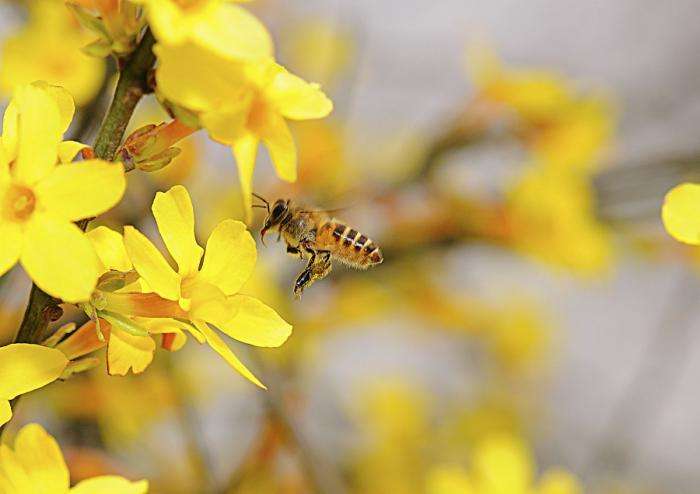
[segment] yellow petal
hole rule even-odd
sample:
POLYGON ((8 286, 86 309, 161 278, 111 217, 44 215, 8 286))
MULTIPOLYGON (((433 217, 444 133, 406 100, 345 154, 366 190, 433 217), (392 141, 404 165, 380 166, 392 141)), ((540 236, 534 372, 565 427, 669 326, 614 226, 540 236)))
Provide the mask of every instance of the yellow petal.
POLYGON ((15 343, 0 348, 0 374, 2 378, 0 382, 0 398, 4 400, 10 400, 21 394, 44 386, 56 380, 61 374, 69 362, 61 351, 55 349, 32 344, 15 343))
POLYGON ((301 120, 321 118, 326 116, 333 110, 333 102, 322 92, 318 84, 309 83, 285 70, 277 74, 269 90, 271 99, 276 107, 284 117, 295 120, 301 120))
POLYGON ((195 325, 204 336, 206 339, 209 346, 225 359, 234 369, 253 383, 262 388, 267 389, 247 368, 233 353, 227 345, 223 341, 215 331, 208 327, 206 323, 202 321, 193 321, 195 325))
POLYGON ((237 165, 239 178, 247 221, 249 221, 252 215, 252 183, 258 145, 259 139, 253 134, 249 133, 236 140, 233 144, 232 149, 237 165))
POLYGON ((58 154, 59 162, 64 163, 71 163, 77 155, 80 152, 84 149, 90 147, 86 145, 76 141, 64 141, 58 144, 58 154))
POLYGON ((43 81, 37 81, 32 83, 32 85, 46 92, 55 102, 59 110, 61 134, 67 131, 72 121, 75 111, 75 103, 73 97, 70 92, 60 85, 53 85, 43 81))
POLYGON ((191 287, 189 287, 189 301, 191 306, 189 312, 191 320, 200 319, 218 327, 225 324, 234 317, 237 309, 234 303, 230 302, 222 291, 214 285, 197 278, 191 287))
POLYGON ((132 482, 122 477, 116 476, 101 476, 81 481, 74 487, 70 490, 70 494, 147 494, 149 485, 146 480, 132 482))
MULTIPOLYGON (((18 223, 0 220, 0 239, 3 239, 0 243, 0 275, 2 275, 15 265, 19 258, 23 243, 23 236, 20 225, 18 223)), ((0 200, 2 200, 1 195, 0 200)))
POLYGON ((127 253, 135 269, 139 274, 158 295, 169 300, 178 300, 180 296, 180 277, 170 266, 158 250, 142 233, 130 226, 125 226, 124 231, 124 242, 127 253))
POLYGON ((243 285, 251 276, 257 257, 255 242, 246 227, 242 222, 228 219, 223 221, 217 225, 207 241, 203 265, 199 277, 216 286, 226 295, 232 295, 238 292, 243 285))
POLYGON ((125 190, 126 184, 123 166, 119 163, 114 164, 99 160, 89 160, 76 163, 58 166, 45 178, 38 183, 35 189, 38 203, 53 215, 72 221, 99 215, 110 209, 119 202, 125 190))
POLYGON ((220 2, 216 7, 215 12, 211 12, 203 22, 196 23, 193 27, 192 38, 207 49, 224 57, 236 60, 252 60, 273 56, 273 47, 270 35, 264 25, 250 12, 238 6, 220 2))
POLYGON ((153 360, 153 356, 155 349, 155 341, 149 336, 138 336, 130 334, 112 325, 110 332, 107 356, 108 371, 110 375, 126 375, 131 368, 135 374, 143 372, 153 360))
POLYGON ((50 435, 38 424, 30 424, 23 427, 16 436, 14 449, 17 460, 24 466, 32 485, 54 492, 65 492, 69 486, 69 473, 60 449, 55 439, 50 435))
POLYGON ((223 332, 233 338, 242 342, 261 347, 278 347, 286 341, 292 332, 292 326, 282 319, 274 310, 255 298, 247 295, 235 295, 228 300, 234 303, 237 309, 235 316, 224 325, 216 326, 223 332))
POLYGON ((582 485, 576 477, 566 471, 558 469, 554 469, 546 472, 542 477, 539 483, 539 488, 537 491, 538 494, 580 494, 584 492, 582 485))
POLYGON ((477 448, 473 460, 473 468, 480 481, 480 485, 487 492, 526 492, 532 481, 533 469, 533 462, 528 450, 522 440, 506 434, 497 434, 486 438, 477 448))
POLYGON ((86 233, 94 248, 103 266, 104 270, 114 270, 122 272, 127 272, 132 269, 132 265, 125 248, 122 235, 104 226, 99 226, 86 233))
POLYGON ((18 131, 19 124, 18 119, 18 102, 16 99, 12 99, 5 110, 3 117, 3 123, 2 144, 5 151, 11 159, 15 159, 17 151, 18 131))
POLYGON ((0 485, 3 489, 2 494, 16 494, 37 493, 42 486, 33 485, 25 467, 17 458, 14 452, 5 444, 0 444, 0 479, 3 482, 0 485))
POLYGON ((184 277, 198 270, 203 250, 196 242, 194 231, 194 216, 192 203, 188 191, 182 185, 176 185, 165 193, 158 192, 152 204, 152 209, 159 231, 168 250, 178 265, 178 273, 184 277))
POLYGON ((31 278, 41 289, 53 296, 72 303, 88 300, 94 290, 99 274, 99 260, 87 236, 74 224, 64 220, 60 220, 45 214, 34 213, 26 228, 25 241, 21 255, 20 262, 31 278))
POLYGON ((700 184, 685 183, 677 186, 667 193, 662 210, 662 217, 664 225, 669 234, 679 241, 689 244, 696 245, 700 245, 700 184))
POLYGON ((297 156, 295 144, 293 138, 286 122, 280 115, 273 115, 269 120, 269 125, 266 127, 265 132, 261 137, 267 148, 278 176, 283 180, 291 182, 295 181, 297 177, 297 156))
POLYGON ((8 400, 0 399, 0 426, 6 423, 11 419, 12 415, 12 409, 8 400))
POLYGON ((152 29, 157 40, 161 41, 169 45, 177 45, 182 43, 186 38, 188 25, 186 15, 176 3, 170 0, 135 0, 134 3, 145 5, 148 12, 148 18, 149 24, 152 29))
POLYGON ((430 471, 426 482, 427 486, 426 490, 428 494, 471 494, 475 492, 471 481, 468 474, 461 468, 454 466, 443 466, 434 468, 430 471))
POLYGON ((21 88, 17 96, 19 119, 17 150, 17 159, 13 169, 14 176, 22 182, 28 185, 35 183, 50 173, 57 161, 57 148, 62 139, 62 122, 59 108, 54 98, 45 90, 30 84, 21 88))
POLYGON ((156 73, 158 92, 168 99, 192 111, 204 111, 208 110, 223 111, 232 106, 237 106, 246 82, 244 64, 228 61, 205 49, 192 43, 187 43, 176 46, 158 43, 154 49, 159 61, 158 69, 156 73))

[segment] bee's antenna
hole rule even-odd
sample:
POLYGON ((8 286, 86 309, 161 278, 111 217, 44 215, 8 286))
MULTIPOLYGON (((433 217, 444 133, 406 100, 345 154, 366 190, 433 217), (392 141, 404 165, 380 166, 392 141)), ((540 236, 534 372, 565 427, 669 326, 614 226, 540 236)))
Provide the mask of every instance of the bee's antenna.
POLYGON ((268 213, 270 213, 270 208, 269 201, 268 201, 263 197, 259 195, 252 191, 252 195, 263 202, 265 206, 261 205, 254 205, 251 207, 264 207, 266 208, 268 213))

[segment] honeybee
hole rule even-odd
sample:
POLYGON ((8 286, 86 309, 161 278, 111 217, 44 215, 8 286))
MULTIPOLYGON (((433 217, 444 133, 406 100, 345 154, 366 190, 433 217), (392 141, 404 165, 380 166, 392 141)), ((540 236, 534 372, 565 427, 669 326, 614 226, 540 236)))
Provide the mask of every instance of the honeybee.
POLYGON ((265 234, 271 230, 278 230, 278 241, 283 238, 287 246, 287 252, 298 256, 304 260, 308 260, 305 268, 296 279, 293 290, 298 299, 305 289, 315 282, 326 277, 332 271, 332 261, 338 261, 352 268, 364 270, 383 262, 383 257, 380 249, 370 238, 330 215, 331 211, 309 209, 293 203, 290 199, 278 199, 271 204, 260 195, 252 194, 264 203, 252 206, 267 209, 267 216, 260 233, 263 246, 265 234))

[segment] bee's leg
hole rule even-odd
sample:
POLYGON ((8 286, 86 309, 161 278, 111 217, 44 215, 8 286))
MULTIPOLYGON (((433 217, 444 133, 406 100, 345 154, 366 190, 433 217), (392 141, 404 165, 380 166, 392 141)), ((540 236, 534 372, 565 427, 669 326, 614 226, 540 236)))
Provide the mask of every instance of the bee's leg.
POLYGON ((330 257, 330 252, 324 250, 320 255, 321 259, 313 264, 308 265, 306 269, 300 274, 295 283, 294 288, 294 293, 296 298, 300 298, 303 291, 316 281, 324 278, 331 272, 332 268, 330 257))
POLYGON ((303 258, 303 254, 301 250, 288 244, 286 250, 287 253, 295 255, 299 255, 302 260, 303 258))

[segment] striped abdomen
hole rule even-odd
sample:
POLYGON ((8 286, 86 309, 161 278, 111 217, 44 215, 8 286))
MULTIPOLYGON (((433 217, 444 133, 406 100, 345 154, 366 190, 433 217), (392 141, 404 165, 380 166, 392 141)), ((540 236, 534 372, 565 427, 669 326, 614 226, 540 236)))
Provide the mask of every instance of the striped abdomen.
POLYGON ((352 267, 364 269, 382 262, 383 258, 381 251, 367 236, 337 220, 330 220, 319 227, 316 239, 316 247, 320 250, 327 250, 331 252, 332 257, 352 267))

